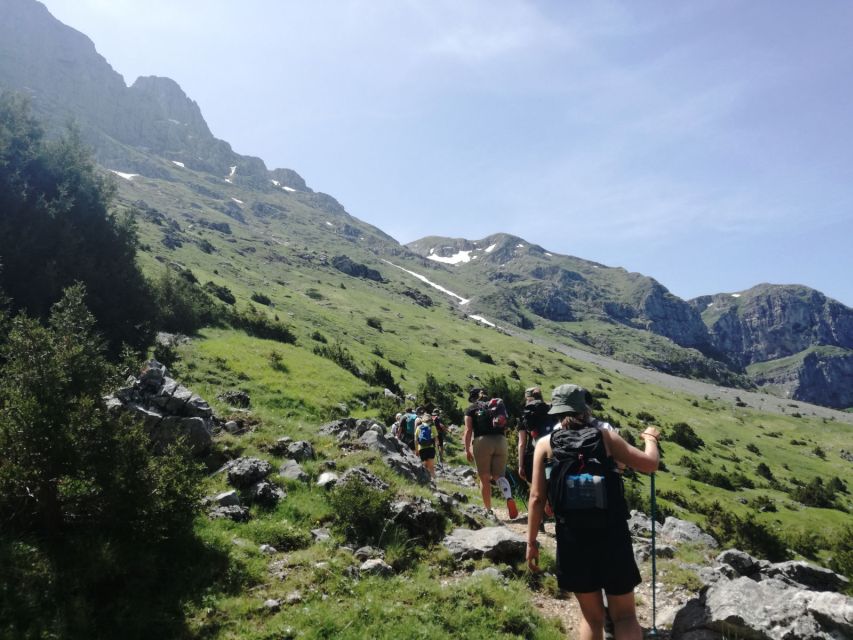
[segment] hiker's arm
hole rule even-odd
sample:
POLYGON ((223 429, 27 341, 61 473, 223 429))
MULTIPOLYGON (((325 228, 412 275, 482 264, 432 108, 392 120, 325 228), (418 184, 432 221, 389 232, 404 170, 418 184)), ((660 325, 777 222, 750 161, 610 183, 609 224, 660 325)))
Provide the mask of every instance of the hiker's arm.
POLYGON ((645 451, 630 445, 615 432, 606 431, 602 432, 607 440, 611 456, 617 461, 640 472, 647 473, 653 473, 658 469, 659 461, 658 439, 660 434, 655 427, 647 427, 640 435, 645 441, 645 451))
POLYGON ((522 479, 527 480, 525 476, 524 461, 527 446, 528 436, 528 431, 520 429, 518 432, 518 471, 519 475, 522 479))
POLYGON ((528 512, 527 547, 526 557, 531 571, 538 571, 539 550, 536 540, 544 513, 544 509, 547 498, 547 483, 545 475, 545 461, 551 454, 549 438, 543 438, 537 445, 534 452, 534 456, 528 512))
POLYGON ((471 462, 474 460, 472 447, 473 429, 473 420, 472 416, 466 414, 464 418, 465 429, 464 434, 464 443, 467 460, 471 462))

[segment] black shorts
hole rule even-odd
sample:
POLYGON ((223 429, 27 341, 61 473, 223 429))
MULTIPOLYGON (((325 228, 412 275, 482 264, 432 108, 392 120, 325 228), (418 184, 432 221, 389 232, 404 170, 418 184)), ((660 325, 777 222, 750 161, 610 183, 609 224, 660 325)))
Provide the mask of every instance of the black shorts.
POLYGON ((429 448, 424 448, 420 449, 419 454, 421 460, 424 461, 434 459, 436 455, 435 447, 431 447, 429 448))
POLYGON ((621 595, 629 593, 641 582, 641 577, 634 558, 632 542, 627 522, 621 518, 611 519, 610 526, 604 530, 596 529, 578 529, 562 522, 557 522, 557 580, 561 589, 577 593, 588 593, 602 590, 611 595, 621 595))

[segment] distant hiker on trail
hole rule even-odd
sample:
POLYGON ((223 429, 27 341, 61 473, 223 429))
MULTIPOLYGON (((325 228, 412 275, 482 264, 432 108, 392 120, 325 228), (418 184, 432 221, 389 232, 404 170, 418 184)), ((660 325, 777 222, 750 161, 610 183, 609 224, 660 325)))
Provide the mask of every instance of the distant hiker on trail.
POLYGON ((551 406, 543 401, 540 387, 531 387, 525 390, 525 402, 518 434, 518 471, 521 478, 529 482, 532 473, 533 455, 534 447, 537 440, 551 433, 557 421, 553 416, 548 415, 551 406))
POLYGON ((391 428, 391 435, 396 438, 400 439, 400 433, 401 419, 403 415, 402 413, 397 413, 391 428))
POLYGON ((465 422, 464 441, 466 456, 469 462, 475 462, 481 485, 481 492, 485 508, 491 511, 491 481, 495 482, 506 501, 510 518, 514 518, 519 514, 513 499, 509 482, 505 477, 505 473, 508 451, 505 431, 508 416, 501 400, 496 398, 489 400, 487 392, 480 388, 472 388, 469 393, 469 406, 465 412, 465 422))
POLYGON ((415 433, 415 425, 418 415, 415 410, 410 407, 405 411, 400 419, 398 431, 398 438, 411 449, 414 451, 415 447, 414 437, 415 433))
POLYGON ((431 477, 435 478, 435 463, 437 436, 437 430, 434 424, 432 415, 428 411, 423 411, 416 422, 415 431, 415 450, 426 468, 429 472, 431 477))
POLYGON ((445 452, 444 448, 445 438, 448 428, 441 416, 441 411, 437 408, 432 411, 433 424, 435 425, 437 433, 438 451, 439 462, 445 461, 445 452))
POLYGON ((642 640, 642 630, 637 620, 633 589, 642 581, 634 558, 631 538, 627 523, 628 512, 617 467, 618 462, 643 473, 652 473, 658 468, 659 458, 658 444, 659 432, 654 426, 647 427, 641 435, 645 440, 645 452, 630 445, 613 430, 599 427, 589 423, 588 391, 576 385, 564 384, 554 389, 549 414, 557 418, 560 425, 551 435, 540 439, 535 448, 528 519, 527 552, 528 567, 533 571, 538 571, 539 552, 536 540, 546 500, 551 502, 557 521, 557 580, 561 589, 574 592, 582 613, 580 640, 590 640, 603 638, 605 609, 601 590, 606 593, 616 640, 642 640), (554 459, 550 477, 546 480, 546 459, 554 459))

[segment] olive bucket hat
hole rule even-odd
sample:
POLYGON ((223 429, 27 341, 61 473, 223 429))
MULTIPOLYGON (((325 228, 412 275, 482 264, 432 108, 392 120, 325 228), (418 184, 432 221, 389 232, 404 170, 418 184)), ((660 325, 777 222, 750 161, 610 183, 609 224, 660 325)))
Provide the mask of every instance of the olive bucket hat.
POLYGON ((590 393, 583 387, 573 384, 563 384, 556 387, 552 393, 552 406, 548 413, 550 415, 554 414, 573 413, 582 413, 588 410, 591 399, 590 393))

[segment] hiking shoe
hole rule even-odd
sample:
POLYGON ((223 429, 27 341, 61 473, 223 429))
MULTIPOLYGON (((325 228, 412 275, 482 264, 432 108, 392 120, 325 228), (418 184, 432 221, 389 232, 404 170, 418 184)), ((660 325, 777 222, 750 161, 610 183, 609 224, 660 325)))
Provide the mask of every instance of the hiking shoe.
POLYGON ((508 513, 510 519, 514 519, 518 516, 519 512, 514 499, 510 498, 506 501, 508 513))

